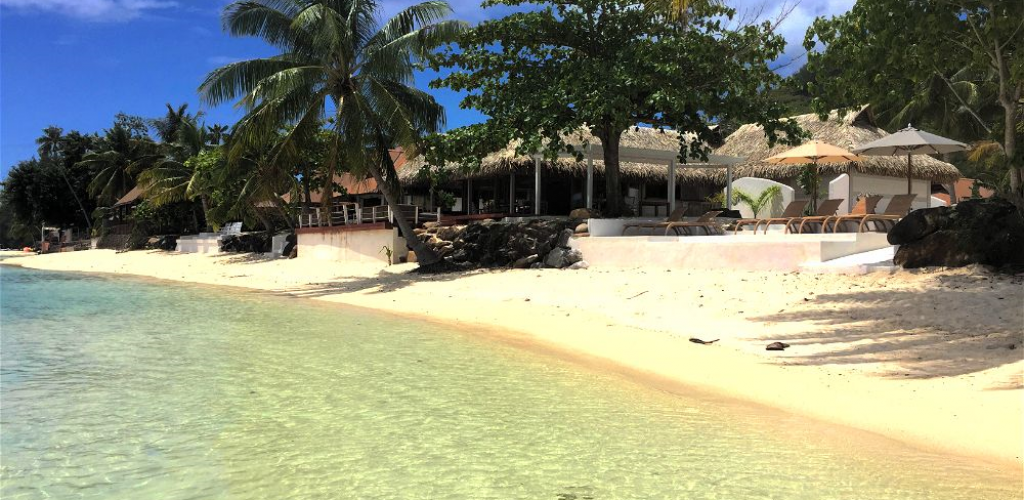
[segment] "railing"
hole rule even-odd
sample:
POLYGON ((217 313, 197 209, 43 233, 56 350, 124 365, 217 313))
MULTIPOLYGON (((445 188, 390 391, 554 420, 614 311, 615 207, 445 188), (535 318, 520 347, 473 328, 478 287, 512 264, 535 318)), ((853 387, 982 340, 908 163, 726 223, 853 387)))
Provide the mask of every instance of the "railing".
MULTIPOLYGON (((299 216, 299 228, 312 227, 339 226, 369 223, 393 222, 396 218, 388 206, 361 207, 358 203, 343 202, 333 205, 329 211, 321 207, 317 207, 310 212, 299 216)), ((441 220, 440 208, 436 211, 427 211, 415 205, 399 205, 400 213, 415 226, 428 222, 441 220)))

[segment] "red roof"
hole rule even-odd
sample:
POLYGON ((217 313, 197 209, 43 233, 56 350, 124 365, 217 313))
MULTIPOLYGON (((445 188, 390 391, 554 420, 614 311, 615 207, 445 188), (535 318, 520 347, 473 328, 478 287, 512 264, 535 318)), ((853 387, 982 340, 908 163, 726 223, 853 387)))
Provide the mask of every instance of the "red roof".
MULTIPOLYGON (((971 199, 973 187, 977 180, 968 178, 962 178, 957 180, 954 186, 956 196, 958 200, 971 199)), ((982 198, 989 198, 994 195, 994 190, 986 187, 979 187, 979 193, 982 198)), ((945 192, 933 193, 934 197, 940 199, 948 205, 950 200, 948 193, 945 192)))
MULTIPOLYGON (((351 195, 373 194, 379 192, 376 181, 371 177, 358 177, 350 173, 343 173, 334 175, 334 183, 345 189, 346 194, 351 195)), ((390 150, 391 158, 395 165, 396 170, 401 170, 407 163, 406 155, 400 148, 390 150)), ((312 203, 317 204, 321 203, 321 198, 320 189, 311 189, 310 198, 312 203)), ((286 202, 290 202, 290 196, 286 194, 282 197, 286 202)), ((341 193, 335 192, 334 197, 341 196, 341 193)))

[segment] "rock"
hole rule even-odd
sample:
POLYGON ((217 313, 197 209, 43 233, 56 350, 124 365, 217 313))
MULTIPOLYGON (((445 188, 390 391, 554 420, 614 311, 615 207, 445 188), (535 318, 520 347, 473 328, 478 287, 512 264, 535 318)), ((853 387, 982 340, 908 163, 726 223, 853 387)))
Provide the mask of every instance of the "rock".
POLYGON ((589 231, 589 224, 585 222, 578 224, 574 230, 575 235, 576 234, 581 234, 588 233, 589 231))
POLYGON ((953 211, 948 207, 938 207, 933 209, 917 210, 910 213, 895 226, 888 234, 887 238, 889 243, 893 245, 900 245, 917 241, 937 231, 947 228, 950 223, 950 215, 953 211))
POLYGON ((430 246, 435 248, 444 246, 450 242, 444 240, 440 238, 435 235, 431 235, 426 241, 426 244, 430 246))
POLYGON ((552 250, 548 254, 544 261, 545 266, 552 268, 565 268, 582 260, 582 255, 578 250, 572 249, 566 249, 561 247, 557 247, 552 250))
POLYGON ((288 257, 289 259, 293 259, 297 257, 298 255, 297 246, 292 248, 290 252, 288 253, 288 257))
POLYGON ((931 267, 958 267, 973 264, 979 264, 997 267, 1024 267, 1024 215, 1012 202, 994 198, 987 200, 966 200, 952 208, 940 207, 915 211, 899 222, 890 233, 889 242, 898 241, 900 245, 894 257, 894 263, 906 268, 931 267))
POLYGON ((411 263, 413 263, 418 262, 417 257, 415 251, 409 251, 406 258, 406 262, 411 263))
POLYGON ((574 270, 580 270, 589 268, 589 263, 585 260, 581 260, 577 262, 570 265, 567 269, 574 270))
POLYGON ((451 260, 455 262, 465 262, 468 258, 468 254, 465 249, 455 249, 451 254, 451 260))
POLYGON ((571 211, 569 215, 570 219, 587 219, 596 217, 599 215, 594 210, 583 208, 578 208, 571 211))
POLYGON ((557 247, 568 247, 569 242, 574 234, 574 230, 566 228, 560 233, 556 244, 557 247))
POLYGON ((266 233, 261 232, 259 233, 249 233, 245 234, 228 236, 220 241, 220 250, 224 252, 255 253, 266 253, 271 250, 272 238, 266 233))
POLYGON ((438 247, 435 251, 437 252, 440 257, 445 257, 453 253, 454 249, 452 245, 448 244, 443 246, 438 247))
POLYGON ((529 266, 532 269, 540 269, 544 267, 544 263, 541 262, 537 262, 529 266))
POLYGON ((782 351, 790 346, 788 344, 780 342, 774 342, 767 345, 766 350, 771 351, 782 351))
POLYGON ((293 233, 286 236, 285 240, 285 244, 282 250, 282 255, 287 256, 290 258, 294 258, 292 255, 297 247, 297 236, 293 233))
POLYGON ((438 228, 440 226, 440 222, 425 222, 424 224, 423 222, 423 227, 429 231, 429 230, 438 228))
POLYGON ((570 266, 583 261, 583 257, 582 253, 578 250, 574 249, 570 249, 565 252, 564 257, 566 265, 570 266))
POLYGON ((466 229, 466 225, 454 225, 452 226, 446 226, 438 228, 436 234, 438 238, 447 241, 456 241, 466 229))
POLYGON ((414 228, 413 231, 414 235, 419 236, 420 236, 427 233, 427 230, 422 228, 414 228))
POLYGON ((512 265, 513 268, 519 269, 523 269, 531 267, 534 263, 538 262, 540 258, 538 254, 534 254, 516 260, 512 265))
POLYGON ((690 338, 689 341, 695 343, 705 345, 709 345, 714 343, 718 341, 720 339, 716 339, 708 341, 707 341, 697 338, 690 338))

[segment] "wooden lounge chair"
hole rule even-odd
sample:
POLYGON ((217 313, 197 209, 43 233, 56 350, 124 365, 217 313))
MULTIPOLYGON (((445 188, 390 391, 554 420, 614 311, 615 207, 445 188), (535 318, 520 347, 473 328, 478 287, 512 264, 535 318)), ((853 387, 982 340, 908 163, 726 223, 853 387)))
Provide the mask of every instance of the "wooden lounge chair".
POLYGON ((754 225, 754 233, 756 233, 761 224, 765 224, 765 235, 769 226, 773 224, 788 224, 790 220, 801 217, 805 208, 810 200, 800 200, 802 201, 793 200, 785 209, 780 217, 772 218, 761 218, 741 219, 736 222, 734 233, 738 233, 739 229, 745 225, 754 225))
POLYGON ((676 208, 664 221, 652 222, 637 222, 624 225, 621 235, 625 236, 628 230, 632 228, 637 229, 637 234, 643 229, 648 229, 655 230, 663 227, 667 224, 674 222, 682 222, 686 211, 686 206, 684 205, 676 208))
POLYGON ((805 225, 809 223, 820 223, 824 229, 824 221, 829 218, 835 216, 844 199, 829 199, 822 202, 818 207, 815 215, 796 218, 791 220, 786 227, 786 232, 790 232, 803 233, 805 225))
POLYGON ((838 232, 839 225, 845 222, 850 222, 859 223, 865 216, 873 214, 879 202, 883 197, 881 196, 866 196, 859 199, 849 214, 839 215, 825 219, 822 226, 822 232, 826 232, 828 227, 829 223, 833 223, 832 233, 838 232))
POLYGON ((702 215, 695 221, 682 221, 665 223, 665 235, 669 235, 669 231, 674 231, 677 236, 682 234, 678 231, 682 228, 685 234, 690 234, 691 228, 700 228, 704 229, 707 235, 711 235, 713 231, 717 233, 721 233, 721 228, 715 220, 716 217, 722 213, 722 211, 709 211, 702 215))
POLYGON ((895 195, 882 214, 870 214, 861 219, 858 229, 858 233, 863 232, 866 225, 868 222, 881 223, 887 232, 901 219, 907 215, 912 209, 912 202, 916 198, 917 194, 895 195))

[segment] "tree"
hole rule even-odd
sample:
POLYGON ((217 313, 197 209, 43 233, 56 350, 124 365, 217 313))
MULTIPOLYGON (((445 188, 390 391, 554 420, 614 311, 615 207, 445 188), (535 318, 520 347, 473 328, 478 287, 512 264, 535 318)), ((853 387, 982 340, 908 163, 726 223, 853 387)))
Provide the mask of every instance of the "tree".
POLYGON ((68 177, 67 172, 68 163, 63 163, 63 156, 64 148, 68 143, 64 140, 62 127, 50 126, 43 130, 43 135, 36 139, 38 150, 40 157, 44 163, 53 163, 59 170, 66 184, 70 194, 74 199, 82 214, 88 230, 91 232, 91 223, 89 215, 81 201, 78 193, 68 177))
POLYGON ((156 153, 156 145, 148 137, 135 135, 133 131, 117 121, 112 128, 107 130, 101 141, 97 151, 85 155, 78 165, 84 167, 96 169, 96 173, 89 185, 89 193, 101 203, 111 204, 128 192, 135 184, 136 176, 162 157, 156 153))
POLYGON ((827 71, 830 77, 819 79, 811 86, 816 111, 824 117, 831 108, 856 106, 867 103, 882 110, 899 110, 937 101, 921 97, 941 84, 950 98, 961 106, 958 110, 968 116, 1000 143, 1014 193, 1021 194, 1022 156, 1018 149, 1024 92, 1024 0, 859 0, 848 13, 831 18, 817 18, 805 35, 805 47, 810 50, 820 43, 825 50, 808 53, 808 64, 812 71, 827 71), (975 108, 995 105, 1003 110, 999 118, 979 112, 975 108), (976 93, 978 86, 988 86, 993 92, 976 93), (980 96, 988 102, 975 102, 980 96))
POLYGON ((432 83, 435 88, 443 86, 469 93, 460 106, 477 109, 489 117, 485 125, 459 132, 475 155, 488 153, 479 144, 490 146, 519 138, 519 154, 542 152, 552 158, 561 151, 574 151, 563 138, 586 127, 601 141, 605 168, 606 215, 617 216, 624 212, 619 173, 619 148, 622 131, 639 124, 688 131, 694 135, 680 134, 680 154, 685 158, 691 150, 699 156, 709 153, 706 144, 714 139, 713 124, 737 116, 762 124, 772 145, 782 135, 785 142, 795 142, 801 135, 796 124, 781 120, 785 110, 766 96, 782 79, 767 66, 783 51, 785 39, 773 33, 771 23, 730 28, 726 26, 735 11, 714 2, 686 2, 686 16, 668 16, 663 1, 646 4, 637 0, 569 0, 552 4, 533 0, 486 0, 483 5, 530 6, 529 11, 513 13, 501 19, 485 21, 462 35, 432 62, 434 69, 451 68, 454 72, 432 83))
POLYGON ((166 104, 167 111, 164 117, 149 120, 149 125, 155 130, 157 138, 162 142, 166 144, 172 144, 178 141, 179 130, 187 124, 190 123, 194 125, 202 114, 192 115, 187 112, 188 103, 181 104, 178 108, 174 108, 170 103, 166 104))
POLYGON ((285 151, 296 138, 312 136, 330 115, 332 131, 329 147, 331 154, 325 174, 325 194, 340 160, 355 172, 368 172, 376 180, 404 237, 416 252, 422 266, 440 261, 439 257, 419 240, 397 206, 402 191, 388 149, 397 146, 413 150, 421 135, 435 131, 444 125, 444 111, 431 96, 413 87, 415 64, 436 46, 447 41, 464 28, 462 23, 444 20, 451 12, 447 3, 435 0, 413 5, 379 26, 376 19, 380 5, 373 0, 255 0, 234 2, 225 8, 223 21, 227 31, 234 36, 258 36, 282 51, 280 55, 228 64, 211 72, 199 89, 204 101, 215 106, 236 98, 248 113, 234 128, 231 161, 235 161, 248 149, 290 125, 278 148, 285 151))

